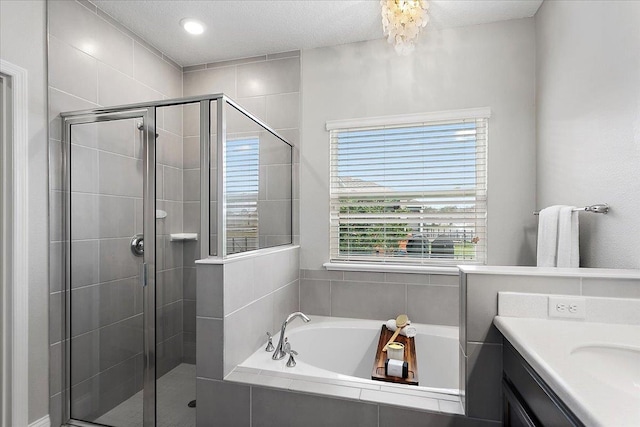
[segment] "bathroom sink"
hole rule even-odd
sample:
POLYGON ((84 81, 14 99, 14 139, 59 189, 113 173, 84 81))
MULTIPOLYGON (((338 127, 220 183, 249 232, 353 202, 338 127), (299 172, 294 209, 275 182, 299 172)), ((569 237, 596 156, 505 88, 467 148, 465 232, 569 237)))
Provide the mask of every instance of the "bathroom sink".
POLYGON ((585 425, 597 427, 624 426, 640 426, 640 348, 640 324, 621 324, 497 316, 493 322, 514 347, 567 406, 585 425))
POLYGON ((640 397, 640 347, 612 344, 587 344, 574 347, 570 354, 572 362, 582 369, 588 375, 609 386, 635 397, 640 397))

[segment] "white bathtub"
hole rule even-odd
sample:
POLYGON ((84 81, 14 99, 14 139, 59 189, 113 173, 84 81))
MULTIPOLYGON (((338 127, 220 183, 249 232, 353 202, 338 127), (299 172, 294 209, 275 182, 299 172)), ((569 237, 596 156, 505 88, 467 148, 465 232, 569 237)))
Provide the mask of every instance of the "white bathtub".
MULTIPOLYGON (((245 383, 368 401, 458 414, 463 413, 459 398, 458 365, 458 327, 415 324, 418 334, 415 339, 419 373, 419 386, 410 386, 371 380, 371 372, 380 332, 382 321, 338 318, 318 316, 309 316, 312 322, 304 324, 300 319, 295 319, 289 326, 286 333, 292 348, 300 354, 296 357, 297 365, 292 368, 286 367, 287 357, 278 361, 271 360, 272 353, 264 351, 266 342, 224 379, 245 383)), ((279 338, 278 334, 273 341, 275 346, 279 338)))

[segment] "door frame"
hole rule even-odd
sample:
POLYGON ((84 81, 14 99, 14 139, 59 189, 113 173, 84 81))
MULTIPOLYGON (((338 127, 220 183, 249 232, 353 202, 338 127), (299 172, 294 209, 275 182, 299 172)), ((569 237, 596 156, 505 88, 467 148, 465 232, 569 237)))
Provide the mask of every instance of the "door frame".
POLYGON ((7 270, 8 274, 3 273, 1 290, 3 294, 2 303, 2 388, 0 408, 3 415, 0 423, 5 422, 9 425, 28 425, 28 357, 29 275, 28 256, 29 242, 28 216, 29 212, 28 199, 28 113, 27 70, 6 61, 0 59, 0 71, 11 84, 10 99, 7 100, 10 111, 10 117, 3 127, 3 136, 11 153, 10 159, 2 156, 4 176, 10 178, 9 186, 3 188, 2 194, 3 200, 0 226, 11 231, 8 239, 3 239, 3 270, 7 270), (11 253, 11 259, 6 257, 7 252, 11 253))
POLYGON ((140 128, 143 151, 143 223, 144 253, 139 285, 143 287, 143 427, 154 427, 156 423, 156 331, 155 288, 156 231, 156 133, 155 108, 131 107, 112 112, 70 116, 63 116, 62 136, 64 189, 63 194, 64 213, 63 218, 63 235, 65 239, 65 248, 63 258, 65 276, 64 283, 65 293, 62 314, 64 346, 62 352, 64 385, 63 390, 63 422, 75 426, 90 426, 95 424, 71 418, 71 273, 72 269, 71 260, 72 255, 71 246, 71 169, 71 126, 76 125, 136 118, 142 121, 140 128))

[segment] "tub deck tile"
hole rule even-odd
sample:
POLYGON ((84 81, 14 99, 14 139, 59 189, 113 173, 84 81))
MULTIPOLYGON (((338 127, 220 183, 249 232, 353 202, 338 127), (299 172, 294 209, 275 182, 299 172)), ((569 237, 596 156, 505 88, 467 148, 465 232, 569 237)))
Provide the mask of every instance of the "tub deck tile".
POLYGON ((380 386, 365 382, 352 381, 321 377, 312 376, 286 372, 262 370, 259 374, 264 375, 273 376, 298 380, 302 380, 310 382, 328 384, 361 389, 380 390, 380 386))
POLYGON ((363 382, 362 383, 353 381, 330 379, 318 378, 319 382, 324 382, 332 384, 339 385, 347 387, 352 387, 362 389, 377 390, 381 390, 380 386, 363 382))
POLYGON ((360 398, 361 390, 357 388, 314 382, 299 380, 292 380, 289 386, 289 390, 307 393, 323 395, 341 398, 345 398, 357 400, 360 398))
POLYGON ((440 412, 453 414, 464 415, 464 410, 460 401, 454 401, 438 399, 439 407, 440 412))
POLYGON ((254 373, 258 374, 261 370, 259 369, 247 367, 240 366, 236 366, 232 372, 239 372, 254 373))
POLYGON ((278 377, 268 376, 253 373, 241 372, 236 372, 234 371, 229 374, 224 380, 252 385, 256 385, 273 388, 285 389, 289 389, 290 385, 292 381, 290 379, 278 377))
POLYGON ((360 396, 360 400, 364 401, 396 406, 407 407, 421 410, 434 411, 440 411, 437 399, 428 398, 409 395, 402 395, 398 393, 393 393, 380 391, 366 390, 362 390, 360 396))
POLYGON ((411 395, 415 396, 435 399, 455 401, 459 401, 459 396, 455 395, 449 395, 441 393, 436 393, 427 391, 417 390, 412 389, 407 387, 397 386, 388 386, 384 385, 386 386, 381 386, 380 390, 382 391, 401 394, 402 395, 411 395))

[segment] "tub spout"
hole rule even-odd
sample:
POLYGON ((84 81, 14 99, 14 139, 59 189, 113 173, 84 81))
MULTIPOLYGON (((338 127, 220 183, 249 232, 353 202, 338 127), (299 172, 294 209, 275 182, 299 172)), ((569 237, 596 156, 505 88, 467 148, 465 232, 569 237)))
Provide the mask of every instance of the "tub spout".
POLYGON ((282 323, 279 340, 278 344, 272 356, 272 360, 278 360, 284 358, 285 354, 286 354, 284 350, 285 333, 288 323, 295 319, 296 317, 300 317, 305 323, 310 321, 310 318, 301 312, 295 312, 288 315, 284 322, 282 323))

